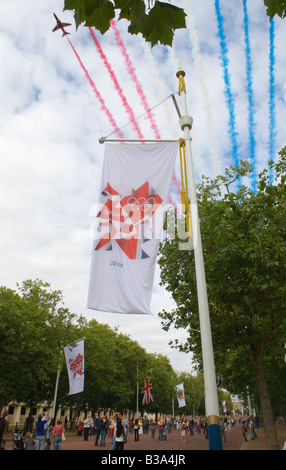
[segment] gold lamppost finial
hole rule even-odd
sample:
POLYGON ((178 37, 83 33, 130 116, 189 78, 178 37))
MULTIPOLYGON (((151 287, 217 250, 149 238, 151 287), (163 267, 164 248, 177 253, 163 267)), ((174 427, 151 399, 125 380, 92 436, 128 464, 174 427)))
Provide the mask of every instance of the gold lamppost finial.
POLYGON ((182 69, 181 64, 180 57, 178 60, 179 67, 178 65, 178 71, 176 75, 179 80, 179 88, 178 92, 180 96, 182 91, 186 92, 185 81, 184 79, 185 73, 182 69))

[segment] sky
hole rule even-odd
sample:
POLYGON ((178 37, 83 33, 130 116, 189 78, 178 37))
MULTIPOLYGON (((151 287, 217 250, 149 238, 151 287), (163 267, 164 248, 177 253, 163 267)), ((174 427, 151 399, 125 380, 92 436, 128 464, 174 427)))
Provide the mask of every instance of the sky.
MULTIPOLYGON (((94 215, 93 207, 97 203, 105 145, 98 142, 101 135, 115 138, 114 123, 121 129, 126 139, 138 138, 134 125, 130 123, 131 109, 145 139, 155 139, 154 121, 161 139, 176 139, 183 136, 178 121, 178 117, 170 95, 178 91, 177 71, 179 57, 185 74, 188 111, 193 118, 192 149, 196 182, 200 182, 202 175, 213 177, 223 173, 224 169, 244 158, 252 164, 257 175, 285 144, 286 100, 286 57, 285 44, 286 22, 276 16, 271 26, 262 0, 180 0, 172 2, 187 9, 187 28, 175 32, 173 48, 159 45, 152 48, 139 36, 127 34, 128 24, 124 19, 115 25, 126 51, 124 56, 112 28, 104 36, 92 29, 101 50, 96 45, 89 29, 82 25, 76 30, 72 12, 63 12, 64 0, 37 1, 33 0, 8 0, 0 18, 1 95, 0 130, 0 285, 14 289, 26 279, 40 279, 51 284, 51 288, 61 290, 67 307, 74 313, 105 323, 136 340, 147 352, 167 355, 175 371, 192 373, 193 366, 191 354, 182 353, 170 348, 169 341, 186 341, 187 332, 178 330, 162 331, 158 312, 175 308, 175 302, 160 284, 160 270, 156 267, 151 307, 152 315, 129 315, 97 312, 86 308, 90 268, 94 215), (71 45, 60 31, 52 32, 55 22, 53 11, 64 22, 73 23, 69 28, 71 45), (152 108, 153 127, 146 113, 146 103, 152 108)), ((179 202, 178 189, 172 185, 171 196, 175 204, 179 202)), ((176 177, 180 178, 179 161, 176 161, 176 177)), ((180 108, 180 96, 175 95, 180 108)), ((245 183, 252 185, 254 181, 250 179, 245 183)))

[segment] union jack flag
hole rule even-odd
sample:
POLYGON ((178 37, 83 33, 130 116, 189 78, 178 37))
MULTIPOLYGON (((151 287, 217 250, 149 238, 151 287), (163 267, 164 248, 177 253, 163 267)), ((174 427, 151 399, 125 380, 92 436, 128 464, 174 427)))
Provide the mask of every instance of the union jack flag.
POLYGON ((142 393, 142 405, 148 405, 149 403, 154 401, 153 395, 152 382, 148 383, 148 378, 149 377, 145 376, 145 387, 141 389, 142 393))

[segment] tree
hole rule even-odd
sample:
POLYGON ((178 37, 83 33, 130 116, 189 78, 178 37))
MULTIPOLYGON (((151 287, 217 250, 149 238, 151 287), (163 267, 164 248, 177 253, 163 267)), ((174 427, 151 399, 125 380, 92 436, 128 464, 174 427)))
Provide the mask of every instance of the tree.
POLYGON ((171 46, 175 30, 186 27, 185 19, 186 15, 183 9, 171 4, 157 0, 148 0, 146 8, 144 0, 65 0, 64 6, 64 10, 74 10, 74 15, 76 27, 83 23, 85 26, 94 27, 103 34, 110 28, 110 22, 115 16, 117 10, 119 13, 119 20, 124 19, 129 21, 128 33, 137 34, 142 33, 143 38, 153 46, 158 43, 171 46))
MULTIPOLYGON (((186 28, 186 14, 183 8, 180 8, 169 2, 169 3, 157 0, 64 0, 64 10, 69 10, 74 11, 75 24, 77 29, 83 22, 85 26, 94 27, 103 34, 110 29, 110 21, 114 19, 117 11, 119 20, 124 19, 129 22, 128 31, 131 34, 142 34, 143 38, 153 46, 159 43, 166 45, 172 46, 174 33, 178 29, 186 28)), ((272 19, 276 14, 283 19, 286 15, 286 0, 264 0, 264 3, 267 8, 266 13, 272 19)))
POLYGON ((0 383, 0 406, 12 400, 27 402, 32 406, 40 400, 52 400, 55 384, 57 367, 59 358, 59 338, 68 338, 71 330, 74 317, 62 304, 62 295, 60 291, 52 291, 49 284, 38 280, 34 281, 28 280, 18 287, 19 292, 0 286, 0 315, 1 319, 0 328, 1 339, 0 350, 5 372, 1 374, 0 383))
POLYGON ((281 19, 285 18, 286 14, 286 0, 264 0, 264 3, 267 8, 267 10, 266 11, 271 20, 275 15, 276 13, 281 19))
POLYGON ((178 383, 184 383, 184 392, 185 396, 186 406, 181 408, 177 408, 177 402, 175 408, 175 414, 180 414, 196 416, 197 415, 205 415, 204 385, 203 374, 199 373, 195 376, 184 372, 179 375, 178 379, 178 383))
POLYGON ((56 405, 69 406, 84 410, 112 409, 122 412, 136 409, 136 383, 143 384, 144 375, 151 369, 155 374, 156 403, 155 408, 162 413, 166 408, 166 403, 171 403, 170 378, 175 375, 169 361, 165 356, 149 354, 136 341, 132 341, 130 337, 99 323, 95 320, 88 321, 84 318, 72 314, 64 307, 62 291, 53 291, 49 284, 37 279, 36 281, 28 280, 18 286, 18 292, 0 286, 0 337, 1 335, 0 352, 4 367, 0 379, 0 408, 12 400, 28 403, 32 407, 42 401, 53 402, 58 366, 61 370, 59 382, 56 405), (70 345, 85 336, 85 384, 83 392, 73 395, 68 395, 69 387, 65 356, 61 352, 65 346, 70 345), (137 369, 141 372, 137 376, 137 369))
POLYGON ((148 354, 146 368, 141 371, 140 388, 142 388, 145 375, 152 381, 153 395, 154 401, 144 407, 142 411, 142 415, 146 413, 155 413, 157 417, 157 413, 172 414, 172 400, 174 396, 174 390, 176 373, 175 374, 168 358, 160 354, 148 354))
MULTIPOLYGON (((230 167, 225 176, 217 178, 213 181, 205 177, 198 187, 198 199, 208 292, 216 368, 216 372, 222 375, 224 386, 231 392, 245 394, 248 385, 251 393, 259 398, 259 405, 263 419, 266 436, 269 448, 274 449, 278 447, 270 399, 269 387, 274 380, 276 388, 280 389, 285 378, 285 364, 283 364, 283 349, 285 325, 286 293, 286 274, 284 269, 286 258, 286 189, 285 184, 286 162, 286 148, 280 152, 280 161, 275 165, 271 162, 269 168, 260 174, 256 192, 241 184, 241 178, 250 172, 249 164, 242 163, 240 167, 230 167), (238 189, 234 192, 230 191, 230 182, 239 181, 238 189), (273 171, 275 172, 273 185, 271 181, 273 171)), ((161 267, 161 282, 172 294, 178 306, 171 312, 161 311, 162 324, 166 330, 172 325, 189 330, 188 346, 178 345, 183 350, 191 350, 198 364, 202 367, 200 336, 198 332, 199 324, 196 289, 196 282, 193 252, 180 250, 177 236, 172 240, 166 237, 161 246, 159 263, 161 267)))

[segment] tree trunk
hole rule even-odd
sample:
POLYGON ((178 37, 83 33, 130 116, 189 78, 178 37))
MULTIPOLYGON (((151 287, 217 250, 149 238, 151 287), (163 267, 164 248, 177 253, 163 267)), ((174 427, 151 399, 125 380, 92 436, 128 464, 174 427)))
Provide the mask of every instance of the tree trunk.
POLYGON ((279 445, 275 426, 274 422, 272 409, 270 400, 269 395, 268 388, 265 377, 264 369, 260 353, 260 345, 253 343, 250 347, 251 354, 254 366, 259 397, 260 399, 262 419, 263 419, 263 424, 266 440, 267 445, 269 450, 279 450, 279 445))

